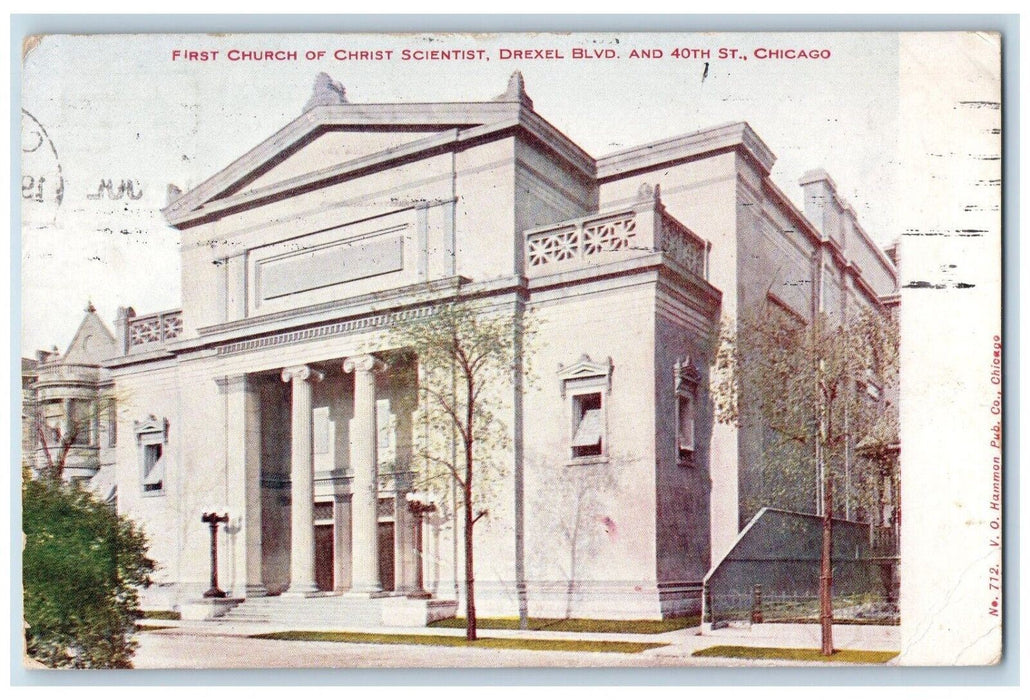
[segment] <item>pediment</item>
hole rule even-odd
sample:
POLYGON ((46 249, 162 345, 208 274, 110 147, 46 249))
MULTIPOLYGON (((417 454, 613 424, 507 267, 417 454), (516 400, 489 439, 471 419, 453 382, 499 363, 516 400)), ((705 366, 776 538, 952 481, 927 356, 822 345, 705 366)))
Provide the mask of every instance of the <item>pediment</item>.
POLYGON ((328 129, 311 134, 304 144, 292 152, 285 152, 257 170, 249 178, 225 193, 230 194, 252 192, 320 171, 332 166, 342 164, 408 144, 440 132, 435 130, 423 130, 328 129))
POLYGON ((517 121, 521 103, 493 102, 485 103, 367 104, 316 105, 228 166, 193 189, 181 194, 173 188, 175 197, 162 212, 173 225, 184 223, 198 215, 203 208, 215 208, 224 200, 238 201, 272 195, 279 189, 286 189, 323 177, 328 178, 351 163, 359 165, 373 162, 380 156, 386 162, 394 151, 418 151, 419 142, 423 142, 427 150, 434 147, 435 140, 453 134, 454 130, 517 121))

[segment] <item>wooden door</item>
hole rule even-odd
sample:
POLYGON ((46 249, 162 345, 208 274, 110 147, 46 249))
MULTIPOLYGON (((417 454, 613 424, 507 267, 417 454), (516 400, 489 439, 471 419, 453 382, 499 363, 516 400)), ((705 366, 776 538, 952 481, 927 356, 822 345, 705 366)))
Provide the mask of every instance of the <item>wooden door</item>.
POLYGON ((334 587, 334 566, 333 525, 315 525, 315 563, 316 585, 320 591, 332 591, 334 587))
POLYGON ((379 522, 378 527, 378 544, 380 575, 380 579, 383 590, 391 591, 395 589, 394 578, 395 574, 394 549, 394 522, 379 522))

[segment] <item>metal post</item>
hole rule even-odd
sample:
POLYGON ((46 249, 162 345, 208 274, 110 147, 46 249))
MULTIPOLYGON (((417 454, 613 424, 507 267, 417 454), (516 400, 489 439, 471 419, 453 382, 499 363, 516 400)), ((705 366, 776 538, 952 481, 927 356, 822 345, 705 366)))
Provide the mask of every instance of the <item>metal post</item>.
POLYGON ((203 594, 203 598, 226 598, 226 593, 218 588, 217 567, 217 534, 219 523, 228 523, 229 519, 227 512, 224 516, 218 516, 217 513, 204 513, 202 516, 202 522, 206 523, 210 526, 211 540, 211 547, 210 551, 211 565, 211 588, 203 594))
POLYGON ((751 623, 756 624, 763 623, 762 600, 762 589, 761 584, 755 584, 753 590, 753 596, 751 616, 751 623))

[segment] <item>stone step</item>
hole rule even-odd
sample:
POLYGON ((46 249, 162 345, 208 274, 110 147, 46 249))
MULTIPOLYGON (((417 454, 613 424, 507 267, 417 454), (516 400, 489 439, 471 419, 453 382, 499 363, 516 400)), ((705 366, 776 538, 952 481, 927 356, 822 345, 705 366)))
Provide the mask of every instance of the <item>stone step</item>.
POLYGON ((374 627, 383 625, 404 626, 424 626, 429 621, 455 615, 457 603, 453 601, 410 599, 400 596, 390 596, 375 598, 367 598, 333 595, 310 598, 301 598, 270 596, 247 599, 217 619, 231 623, 268 623, 288 626, 294 629, 334 627, 374 627))
POLYGON ((324 596, 309 598, 286 598, 273 596, 250 598, 231 610, 219 619, 228 622, 251 622, 287 624, 295 628, 306 626, 377 626, 382 624, 382 599, 349 598, 340 596, 324 596))

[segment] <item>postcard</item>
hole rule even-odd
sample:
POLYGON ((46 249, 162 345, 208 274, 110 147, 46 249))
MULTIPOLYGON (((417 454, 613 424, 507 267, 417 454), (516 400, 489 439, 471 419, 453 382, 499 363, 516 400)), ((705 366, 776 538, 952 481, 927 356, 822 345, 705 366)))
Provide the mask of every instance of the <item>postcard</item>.
POLYGON ((23 592, 26 667, 153 668, 842 665, 995 665, 1002 657, 1001 36, 974 31, 922 33, 208 34, 39 35, 24 39, 21 94, 21 277, 23 592))

